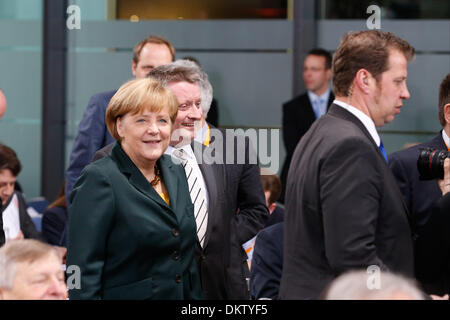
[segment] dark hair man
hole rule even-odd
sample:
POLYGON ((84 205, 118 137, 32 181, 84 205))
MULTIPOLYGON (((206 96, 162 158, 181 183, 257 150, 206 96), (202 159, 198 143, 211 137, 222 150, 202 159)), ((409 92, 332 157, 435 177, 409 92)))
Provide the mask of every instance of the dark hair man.
POLYGON ((450 271, 448 267, 450 260, 449 251, 444 250, 443 239, 447 237, 448 229, 444 227, 449 224, 440 222, 439 214, 432 216, 432 210, 442 196, 437 180, 420 180, 417 165, 420 149, 429 148, 440 150, 450 150, 450 74, 447 75, 440 84, 438 107, 439 120, 443 129, 431 140, 404 150, 393 153, 389 157, 389 165, 395 177, 409 211, 415 219, 417 223, 418 238, 416 243, 415 262, 415 275, 427 293, 442 295, 450 292, 450 271))
POLYGON ((303 73, 303 79, 307 90, 308 91, 283 104, 282 129, 283 127, 283 139, 286 151, 286 156, 280 177, 282 184, 282 193, 279 202, 284 203, 285 190, 288 172, 290 164, 295 148, 302 137, 308 130, 314 121, 321 116, 325 114, 328 108, 334 99, 333 91, 331 93, 330 82, 332 74, 331 68, 332 58, 330 53, 323 49, 318 48, 310 51, 304 60, 303 73))
POLYGON ((372 30, 345 34, 333 58, 333 87, 336 97, 328 112, 314 123, 296 147, 288 177, 285 204, 284 253, 283 270, 280 288, 280 299, 317 299, 325 287, 337 276, 348 270, 376 266, 381 270, 388 270, 413 277, 413 242, 408 213, 401 198, 401 193, 387 164, 384 148, 376 128, 391 122, 402 107, 402 100, 411 97, 406 85, 407 64, 414 56, 414 49, 409 44, 392 33, 372 30))

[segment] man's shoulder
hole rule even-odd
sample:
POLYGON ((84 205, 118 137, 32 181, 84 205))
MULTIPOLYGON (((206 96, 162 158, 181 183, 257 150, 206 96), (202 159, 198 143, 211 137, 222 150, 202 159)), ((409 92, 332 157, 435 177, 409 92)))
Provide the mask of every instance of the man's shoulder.
POLYGON ((284 224, 283 222, 279 222, 275 224, 274 224, 263 229, 259 232, 257 238, 257 242, 268 242, 282 246, 284 233, 283 232, 284 228, 284 224))
POLYGON ((114 89, 114 90, 103 92, 97 93, 91 96, 90 102, 91 101, 101 101, 109 103, 109 102, 114 95, 117 91, 117 89, 114 89))
POLYGON ((442 138, 438 135, 432 139, 423 143, 412 146, 408 148, 397 151, 389 155, 389 162, 399 161, 404 162, 410 162, 415 164, 418 156, 422 148, 429 148, 438 149, 441 147, 440 145, 442 138))
POLYGON ((283 107, 284 109, 288 109, 296 107, 303 105, 308 104, 309 100, 309 98, 306 92, 302 94, 295 97, 290 100, 283 103, 283 107))

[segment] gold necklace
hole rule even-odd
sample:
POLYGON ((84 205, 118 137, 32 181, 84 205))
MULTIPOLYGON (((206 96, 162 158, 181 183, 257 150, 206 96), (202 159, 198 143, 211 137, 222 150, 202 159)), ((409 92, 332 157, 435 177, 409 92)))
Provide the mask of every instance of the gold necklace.
POLYGON ((154 170, 155 172, 155 176, 151 182, 152 186, 154 187, 160 182, 160 178, 159 174, 160 176, 159 168, 155 165, 154 170))

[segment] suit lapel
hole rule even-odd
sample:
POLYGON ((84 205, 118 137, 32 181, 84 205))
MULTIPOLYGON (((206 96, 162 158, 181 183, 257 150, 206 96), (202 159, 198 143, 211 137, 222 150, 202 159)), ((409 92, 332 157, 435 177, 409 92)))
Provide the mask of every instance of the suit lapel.
POLYGON ((207 227, 204 244, 204 248, 206 248, 211 233, 211 229, 214 224, 215 216, 214 212, 217 205, 218 196, 217 185, 217 170, 222 166, 217 164, 212 164, 213 160, 209 157, 209 153, 204 151, 207 147, 203 145, 201 149, 202 153, 203 154, 199 154, 200 149, 196 142, 193 142, 194 145, 192 145, 193 150, 206 185, 208 196, 208 220, 207 227), (197 144, 197 147, 193 146, 197 144))

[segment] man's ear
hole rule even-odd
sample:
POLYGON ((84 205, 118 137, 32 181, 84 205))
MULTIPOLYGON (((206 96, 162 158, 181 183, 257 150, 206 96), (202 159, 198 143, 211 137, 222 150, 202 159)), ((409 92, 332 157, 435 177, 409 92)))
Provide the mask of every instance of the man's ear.
POLYGON ((450 125, 450 103, 449 103, 445 105, 444 106, 443 110, 444 112, 444 117, 447 124, 450 125))
POLYGON ((137 65, 133 59, 132 63, 131 68, 132 66, 132 72, 133 76, 137 77, 136 76, 136 69, 137 65))
POLYGON ((362 92, 367 93, 365 94, 369 93, 370 89, 371 73, 364 69, 360 69, 356 74, 354 81, 354 82, 362 92))

